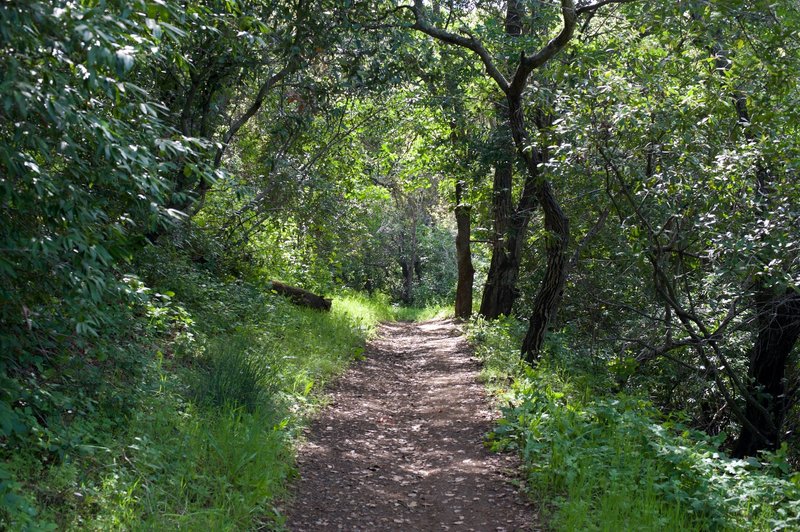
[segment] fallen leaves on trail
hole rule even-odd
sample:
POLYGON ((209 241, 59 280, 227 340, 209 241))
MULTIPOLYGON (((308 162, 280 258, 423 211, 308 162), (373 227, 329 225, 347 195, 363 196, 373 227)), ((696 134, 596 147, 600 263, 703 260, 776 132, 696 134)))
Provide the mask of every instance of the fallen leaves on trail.
POLYGON ((294 531, 339 530, 467 530, 494 531, 531 530, 536 517, 531 507, 508 480, 519 467, 514 456, 491 454, 483 447, 483 436, 490 430, 492 417, 483 389, 476 381, 478 365, 470 356, 467 345, 450 320, 421 323, 395 323, 382 326, 380 337, 365 350, 366 359, 358 363, 333 387, 331 404, 308 430, 308 439, 298 455, 300 478, 296 485, 296 494, 288 513, 288 528, 294 531))

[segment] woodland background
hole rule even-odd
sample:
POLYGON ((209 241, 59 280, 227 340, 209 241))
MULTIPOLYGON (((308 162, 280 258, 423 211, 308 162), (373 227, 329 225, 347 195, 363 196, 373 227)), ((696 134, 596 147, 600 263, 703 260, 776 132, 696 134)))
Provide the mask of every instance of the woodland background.
POLYGON ((378 320, 427 316, 454 306, 485 365, 485 380, 507 406, 491 445, 521 452, 532 496, 544 502, 552 528, 620 527, 634 518, 646 529, 766 529, 799 527, 797 338, 800 334, 800 91, 800 9, 789 0, 576 1, 512 0, 505 1, 161 0, 7 1, 0 7, 0 526, 11 529, 214 528, 280 527, 279 500, 292 473, 292 446, 302 424, 320 403, 322 385, 359 355, 378 320), (330 314, 298 308, 272 292, 271 279, 334 297, 330 314))

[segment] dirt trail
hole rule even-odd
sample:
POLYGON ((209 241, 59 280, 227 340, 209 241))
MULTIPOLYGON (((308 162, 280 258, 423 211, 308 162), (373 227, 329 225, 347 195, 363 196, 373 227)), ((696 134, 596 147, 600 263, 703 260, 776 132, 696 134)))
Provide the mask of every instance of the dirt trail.
POLYGON ((295 486, 296 495, 288 511, 288 529, 293 531, 458 530, 493 531, 530 530, 535 519, 532 508, 509 482, 518 467, 514 456, 489 453, 481 444, 493 418, 483 388, 476 382, 478 366, 451 320, 420 323, 397 323, 382 325, 379 338, 367 347, 365 360, 357 364, 333 386, 331 403, 311 426, 299 455, 300 479, 295 486))

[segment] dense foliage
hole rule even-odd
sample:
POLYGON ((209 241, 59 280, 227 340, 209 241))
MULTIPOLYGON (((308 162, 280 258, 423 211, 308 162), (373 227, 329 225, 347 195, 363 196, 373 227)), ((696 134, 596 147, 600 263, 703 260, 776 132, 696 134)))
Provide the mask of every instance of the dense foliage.
POLYGON ((353 359, 377 319, 389 319, 389 302, 423 306, 460 301, 459 317, 474 309, 493 324, 478 323, 476 338, 525 319, 525 328, 486 356, 513 359, 511 406, 493 441, 521 452, 530 465, 531 484, 557 501, 555 524, 580 529, 593 514, 609 525, 641 513, 657 527, 736 528, 752 518, 762 527, 796 526, 797 402, 800 323, 800 91, 800 9, 788 0, 682 0, 675 2, 494 0, 485 2, 233 0, 8 0, 0 9, 0 528, 125 528, 140 521, 151 527, 245 528, 281 520, 271 504, 290 472, 290 442, 319 385, 353 359), (296 309, 270 292, 271 278, 336 297, 331 316, 296 309), (597 486, 612 485, 617 502, 597 500, 597 486), (639 506, 619 506, 633 493, 646 493, 639 506), (520 350, 528 365, 514 370, 520 350))
POLYGON ((635 522, 637 530, 780 530, 800 527, 800 473, 789 474, 786 444, 776 453, 745 460, 730 458, 720 447, 725 435, 713 437, 690 428, 682 411, 663 415, 647 400, 630 394, 607 395, 607 377, 600 367, 589 368, 566 347, 553 343, 545 360, 534 370, 519 364, 513 348, 523 332, 518 321, 511 318, 490 323, 481 320, 470 327, 470 335, 484 364, 484 377, 505 406, 502 417, 489 439, 494 448, 518 451, 525 462, 529 492, 551 503, 549 522, 556 530, 624 530, 635 522))

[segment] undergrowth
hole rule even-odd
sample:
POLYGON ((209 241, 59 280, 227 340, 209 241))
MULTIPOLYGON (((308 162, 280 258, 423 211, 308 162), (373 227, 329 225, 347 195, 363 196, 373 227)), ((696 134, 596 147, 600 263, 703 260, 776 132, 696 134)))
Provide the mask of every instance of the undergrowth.
POLYGON ((124 316, 133 326, 130 333, 115 339, 117 351, 107 371, 85 374, 102 382, 100 398, 85 397, 82 375, 92 366, 70 370, 56 380, 35 382, 40 394, 56 394, 61 423, 41 423, 40 445, 11 445, 8 440, 0 442, 0 528, 15 530, 198 530, 238 530, 279 527, 283 519, 274 503, 293 474, 292 443, 307 416, 321 402, 320 387, 363 354, 364 345, 379 321, 392 319, 393 313, 387 298, 343 292, 335 296, 331 313, 303 309, 272 293, 256 279, 246 281, 194 264, 180 253, 156 248, 142 263, 156 266, 126 280, 138 299, 124 316))
POLYGON ((684 426, 679 412, 665 418, 645 398, 607 391, 609 377, 591 366, 591 362, 577 360, 561 343, 552 343, 540 364, 534 370, 519 362, 518 346, 523 327, 511 317, 490 323, 478 320, 468 327, 470 338, 484 364, 483 377, 501 402, 503 416, 489 438, 493 448, 517 451, 525 462, 528 492, 548 510, 549 525, 556 530, 700 530, 771 530, 800 528, 800 474, 791 474, 786 459, 786 448, 748 460, 731 459, 720 448, 725 435, 713 438, 684 426))

